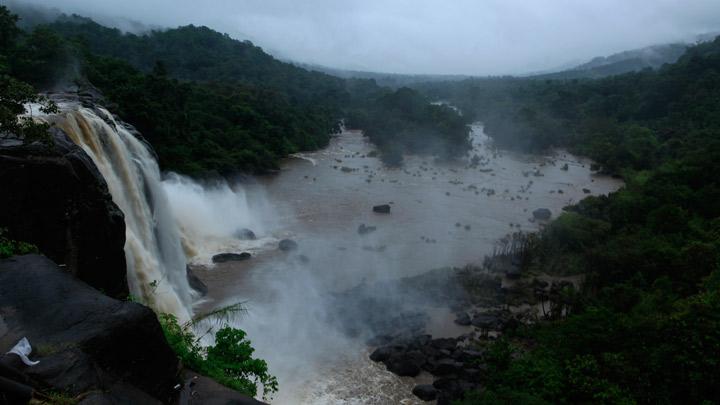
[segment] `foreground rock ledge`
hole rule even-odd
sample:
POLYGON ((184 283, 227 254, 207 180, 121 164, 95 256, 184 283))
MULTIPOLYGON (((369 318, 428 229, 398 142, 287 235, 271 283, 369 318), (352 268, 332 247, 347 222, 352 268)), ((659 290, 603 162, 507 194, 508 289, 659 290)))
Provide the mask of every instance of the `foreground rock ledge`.
POLYGON ((41 362, 34 367, 25 367, 20 371, 31 378, 32 385, 82 398, 80 404, 157 404, 161 403, 182 404, 262 404, 189 370, 182 370, 175 354, 168 345, 155 315, 150 309, 140 304, 113 299, 94 289, 61 269, 49 259, 40 255, 25 255, 0 260, 0 352, 7 352, 21 337, 27 337, 34 349, 30 357, 41 362))

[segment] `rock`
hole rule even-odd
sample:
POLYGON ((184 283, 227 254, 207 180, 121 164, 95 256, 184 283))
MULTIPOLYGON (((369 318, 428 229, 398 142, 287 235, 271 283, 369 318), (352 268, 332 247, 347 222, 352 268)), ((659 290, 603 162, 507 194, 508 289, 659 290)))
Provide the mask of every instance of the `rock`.
POLYGON ((472 322, 473 326, 475 326, 481 329, 487 330, 488 329, 493 329, 497 327, 502 323, 501 319, 497 316, 492 314, 484 313, 482 314, 478 314, 473 317, 472 322))
POLYGON ((505 272, 505 276, 509 279, 517 279, 521 278, 522 274, 522 271, 520 267, 516 265, 511 265, 506 268, 505 272))
POLYGON ((584 188, 582 189, 583 193, 587 194, 591 193, 591 190, 586 188, 584 188))
POLYGON ((454 322, 459 325, 466 326, 467 326, 471 324, 471 319, 468 313, 464 312, 460 312, 462 313, 457 314, 455 319, 454 322))
POLYGON ((290 239, 284 239, 280 241, 278 246, 281 251, 289 251, 296 250, 298 247, 298 243, 290 239))
POLYGON ((213 263, 222 263, 236 261, 242 261, 250 259, 252 255, 247 252, 243 252, 238 254, 236 253, 222 253, 214 255, 212 258, 213 263))
POLYGON ((415 377, 421 372, 420 366, 425 363, 425 357, 420 351, 409 351, 411 352, 394 353, 384 362, 387 366, 388 370, 400 376, 406 376, 415 377))
POLYGON ((561 168, 561 170, 567 171, 569 170, 569 166, 566 162, 561 168))
POLYGON ((389 214, 391 210, 391 206, 388 204, 381 204, 383 205, 379 205, 373 206, 373 212, 378 213, 389 214))
POLYGON ((364 224, 362 224, 358 227, 357 232, 358 234, 363 235, 370 233, 376 230, 378 228, 374 226, 367 226, 364 224))
POLYGON ((198 292, 202 296, 207 295, 208 291, 208 287, 204 283, 193 271, 190 266, 186 266, 186 273, 188 282, 191 288, 198 292))
POLYGON ((430 345, 434 348, 440 350, 454 350, 457 345, 456 339, 452 338, 439 338, 431 340, 430 345))
POLYGON ((184 385, 180 393, 178 402, 179 404, 196 405, 261 405, 266 404, 219 384, 213 380, 196 373, 191 370, 185 370, 182 374, 184 385))
POLYGON ((71 141, 63 131, 53 126, 50 130, 55 145, 36 143, 0 147, 0 225, 7 228, 11 238, 36 244, 42 253, 57 263, 66 265, 65 269, 90 285, 116 298, 126 298, 128 293, 124 247, 125 241, 125 224, 123 214, 113 202, 105 181, 88 155, 71 141))
POLYGON ((251 230, 246 228, 242 228, 238 230, 232 235, 237 239, 244 240, 254 240, 257 238, 256 237, 255 233, 251 230))
POLYGON ((389 359, 392 354, 394 354, 396 349, 391 346, 384 346, 376 349, 371 353, 369 357, 372 361, 379 362, 383 362, 389 359))
POLYGON ((535 219, 542 220, 548 220, 551 218, 552 214, 550 210, 546 208, 540 208, 533 211, 533 216, 535 219))
POLYGON ((444 375, 455 374, 461 371, 464 364, 451 358, 443 358, 434 363, 433 372, 434 375, 444 375))
POLYGON ((420 384, 422 385, 417 385, 413 388, 412 393, 419 398, 424 401, 432 401, 436 399, 437 395, 437 390, 433 385, 429 384, 420 384))
POLYGON ((178 382, 179 361, 168 345, 156 316, 148 307, 132 302, 116 300, 101 293, 62 270, 47 258, 39 255, 23 255, 0 261, 0 317, 7 328, 0 329, 0 352, 7 352, 21 337, 27 337, 34 349, 30 357, 41 362, 23 371, 31 378, 54 390, 74 396, 89 391, 100 391, 110 394, 137 393, 136 398, 149 396, 160 402, 168 402, 175 393, 173 388, 178 382))

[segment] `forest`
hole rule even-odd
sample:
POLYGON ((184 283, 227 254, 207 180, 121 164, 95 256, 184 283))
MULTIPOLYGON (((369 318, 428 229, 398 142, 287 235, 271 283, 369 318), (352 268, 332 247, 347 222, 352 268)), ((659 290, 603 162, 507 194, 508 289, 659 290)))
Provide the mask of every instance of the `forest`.
POLYGON ((491 358, 487 389, 465 401, 469 403, 698 403, 720 399, 717 369, 720 355, 720 185, 717 175, 720 165, 720 39, 689 48, 677 63, 660 68, 594 80, 546 80, 506 78, 468 80, 464 82, 422 85, 422 91, 461 106, 484 124, 498 146, 532 152, 560 146, 593 158, 601 171, 622 176, 626 187, 608 196, 587 198, 567 210, 536 237, 531 237, 528 249, 521 255, 524 272, 562 275, 585 274, 583 291, 566 290, 553 304, 564 309, 548 322, 516 330, 490 346, 491 358))
POLYGON ((228 176, 240 173, 261 173, 278 169, 278 160, 292 153, 317 149, 326 145, 332 134, 338 132, 343 118, 358 124, 386 156, 394 153, 459 154, 465 152, 461 146, 446 147, 439 152, 429 147, 419 148, 420 144, 445 144, 444 140, 453 139, 453 144, 462 145, 467 132, 459 115, 453 111, 433 106, 416 91, 408 89, 395 91, 377 85, 374 80, 342 79, 279 61, 248 41, 239 41, 205 27, 188 26, 136 35, 100 25, 87 18, 63 15, 51 22, 40 21, 36 24, 25 24, 26 31, 18 38, 15 48, 13 75, 41 90, 60 90, 69 84, 78 83, 82 89, 95 87, 106 97, 112 108, 120 117, 136 126, 157 152, 162 169, 197 176, 228 176), (431 112, 435 119, 428 120, 424 110, 431 112), (418 106, 424 111, 407 114, 418 106), (363 122, 350 117, 364 116, 363 122), (392 102, 397 108, 385 109, 392 102))

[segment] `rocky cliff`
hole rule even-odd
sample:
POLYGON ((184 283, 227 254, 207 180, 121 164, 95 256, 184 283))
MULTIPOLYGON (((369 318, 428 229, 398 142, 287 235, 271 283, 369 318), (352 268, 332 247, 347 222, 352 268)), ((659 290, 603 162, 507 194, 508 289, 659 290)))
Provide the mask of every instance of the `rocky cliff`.
POLYGON ((0 143, 0 226, 7 227, 12 238, 29 242, 38 246, 41 252, 81 280, 113 297, 124 298, 128 293, 124 247, 125 239, 125 224, 122 213, 113 202, 104 179, 97 170, 91 159, 58 128, 51 128, 53 144, 9 142, 0 143))

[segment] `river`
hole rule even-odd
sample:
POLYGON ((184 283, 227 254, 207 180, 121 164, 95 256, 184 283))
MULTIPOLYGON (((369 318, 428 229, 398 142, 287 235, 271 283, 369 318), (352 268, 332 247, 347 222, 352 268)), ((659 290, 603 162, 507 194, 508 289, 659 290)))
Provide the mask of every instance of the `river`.
MULTIPOLYGON (((403 169, 386 169, 373 154, 374 147, 357 131, 346 131, 332 138, 329 147, 283 160, 280 174, 260 177, 231 186, 211 185, 202 190, 218 203, 210 207, 193 203, 187 184, 177 177, 164 182, 186 241, 186 249, 196 272, 209 288, 209 295, 195 307, 199 312, 242 300, 247 310, 232 322, 247 331, 258 356, 267 360, 271 372, 279 377, 280 390, 271 402, 281 404, 368 404, 421 403, 410 392, 417 379, 397 377, 367 358, 368 350, 362 338, 349 338, 328 323, 328 294, 364 283, 416 275, 435 268, 478 263, 492 250, 497 240, 512 232, 537 230, 540 224, 532 220, 532 210, 548 207, 556 217, 562 208, 587 196, 611 193, 622 185, 621 181, 590 172, 590 162, 559 150, 548 156, 529 156, 494 149, 480 124, 471 126, 473 150, 464 158, 452 163, 434 162, 431 157, 406 157, 403 169), (248 251, 254 255, 251 260, 212 265, 210 258, 215 253, 248 251), (239 241, 229 236, 236 227, 249 227, 259 236, 255 241, 239 241), (284 238, 294 239, 300 247, 294 253, 279 252, 277 242, 284 238), (390 204, 391 214, 374 214, 373 205, 390 204), (361 236, 357 228, 362 224, 378 228, 361 236), (202 237, 203 243, 193 243, 192 239, 202 237), (201 229, 212 235, 199 235, 201 229)), ((436 336, 461 333, 447 309, 437 308, 428 332, 436 336)), ((419 381, 432 381, 428 375, 420 375, 419 381)))

